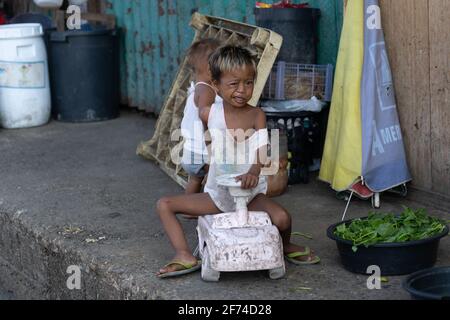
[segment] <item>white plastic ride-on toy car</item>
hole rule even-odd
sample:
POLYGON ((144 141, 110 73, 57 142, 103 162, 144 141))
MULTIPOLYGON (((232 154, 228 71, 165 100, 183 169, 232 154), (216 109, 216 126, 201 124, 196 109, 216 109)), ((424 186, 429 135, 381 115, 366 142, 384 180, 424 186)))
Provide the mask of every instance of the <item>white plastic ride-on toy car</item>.
POLYGON ((249 190, 240 189, 241 182, 235 182, 235 175, 226 175, 217 177, 218 184, 229 188, 229 192, 235 199, 237 211, 199 217, 197 229, 199 241, 199 251, 202 261, 201 278, 206 281, 218 281, 222 272, 268 270, 270 279, 279 279, 285 275, 285 267, 282 241, 279 231, 271 222, 269 215, 265 212, 248 212, 247 205, 249 190))

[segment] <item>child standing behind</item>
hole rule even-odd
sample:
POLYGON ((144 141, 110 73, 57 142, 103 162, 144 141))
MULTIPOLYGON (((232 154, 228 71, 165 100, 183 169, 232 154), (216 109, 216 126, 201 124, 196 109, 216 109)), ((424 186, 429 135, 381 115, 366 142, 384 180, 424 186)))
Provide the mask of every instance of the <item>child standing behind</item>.
POLYGON ((181 125, 181 132, 185 142, 183 147, 182 166, 189 176, 188 183, 186 189, 186 194, 200 193, 203 180, 208 170, 207 160, 208 156, 207 148, 205 143, 204 126, 199 116, 199 112, 205 108, 210 108, 213 103, 222 101, 212 85, 208 64, 209 56, 220 46, 220 42, 214 39, 204 39, 196 42, 189 49, 187 55, 188 63, 192 68, 194 72, 194 82, 192 82, 188 92, 188 96, 181 125))

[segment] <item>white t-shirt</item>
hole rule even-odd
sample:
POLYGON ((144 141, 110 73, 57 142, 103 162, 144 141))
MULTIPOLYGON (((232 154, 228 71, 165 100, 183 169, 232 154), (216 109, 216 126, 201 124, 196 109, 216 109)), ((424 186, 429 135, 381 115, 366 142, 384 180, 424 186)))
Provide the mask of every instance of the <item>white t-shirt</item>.
MULTIPOLYGON (((229 193, 228 188, 218 185, 216 181, 216 177, 223 175, 235 174, 239 175, 247 173, 250 168, 254 164, 258 149, 268 144, 268 133, 267 129, 261 129, 252 134, 248 139, 237 143, 234 138, 227 129, 223 107, 223 103, 216 103, 211 108, 208 120, 208 128, 211 134, 212 141, 211 144, 211 161, 208 174, 207 182, 205 186, 204 191, 209 194, 216 206, 223 212, 233 212, 237 209, 233 198, 229 193)), ((257 195, 261 193, 266 195, 267 189, 267 178, 260 175, 258 185, 252 191, 251 195, 248 199, 248 203, 257 195)))
MULTIPOLYGON (((208 154, 205 141, 205 132, 203 124, 199 116, 199 112, 198 108, 195 104, 194 98, 195 96, 195 89, 197 85, 202 84, 209 86, 215 92, 214 88, 210 85, 204 82, 199 82, 195 84, 191 81, 191 86, 188 90, 188 96, 184 111, 184 115, 181 124, 181 133, 185 141, 183 148, 183 161, 189 161, 185 163, 190 163, 191 159, 191 153, 207 156, 208 154)), ((222 98, 216 94, 215 103, 222 103, 222 98)))

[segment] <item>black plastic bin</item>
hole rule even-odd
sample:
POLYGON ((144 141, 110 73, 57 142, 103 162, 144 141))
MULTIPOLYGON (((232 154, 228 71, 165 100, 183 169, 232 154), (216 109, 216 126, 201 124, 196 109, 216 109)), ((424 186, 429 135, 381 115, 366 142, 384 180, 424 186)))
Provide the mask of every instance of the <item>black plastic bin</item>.
POLYGON ((265 28, 272 30, 283 36, 283 44, 279 53, 277 59, 282 61, 306 64, 316 64, 316 57, 318 38, 318 23, 320 16, 320 9, 312 8, 270 8, 266 9, 258 8, 254 8, 256 25, 265 28))
POLYGON ((120 100, 119 91, 119 73, 118 34, 117 30, 108 30, 54 32, 50 33, 49 52, 49 64, 52 98, 52 113, 56 120, 68 122, 87 122, 107 120, 118 117, 120 100))

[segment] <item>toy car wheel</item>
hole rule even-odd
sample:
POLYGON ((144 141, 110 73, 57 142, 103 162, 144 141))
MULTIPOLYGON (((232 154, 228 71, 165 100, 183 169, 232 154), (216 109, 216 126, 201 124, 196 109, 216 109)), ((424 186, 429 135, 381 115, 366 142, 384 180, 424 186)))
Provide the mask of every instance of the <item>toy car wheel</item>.
POLYGON ((212 269, 210 264, 209 257, 209 253, 207 248, 204 248, 203 253, 202 260, 203 258, 202 263, 201 276, 204 281, 212 282, 216 282, 219 281, 220 276, 220 272, 212 269))
POLYGON ((269 270, 269 275, 270 279, 274 280, 283 278, 285 274, 285 266, 269 270))

